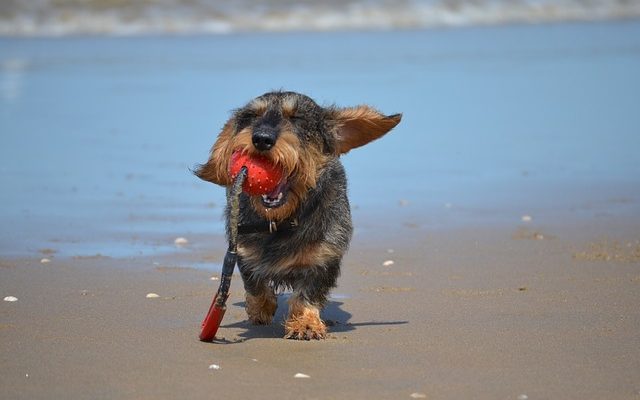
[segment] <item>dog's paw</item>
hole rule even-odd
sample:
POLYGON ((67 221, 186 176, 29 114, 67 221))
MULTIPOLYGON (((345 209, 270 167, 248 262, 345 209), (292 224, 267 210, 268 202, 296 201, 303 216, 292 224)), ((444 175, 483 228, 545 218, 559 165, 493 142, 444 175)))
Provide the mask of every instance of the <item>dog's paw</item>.
POLYGON ((326 329, 322 332, 315 331, 309 328, 303 331, 299 331, 295 330, 287 331, 287 333, 284 337, 287 339, 300 340, 320 340, 326 338, 326 329))
POLYGON ((277 305, 277 300, 275 294, 271 293, 266 293, 258 296, 254 296, 248 293, 246 295, 246 310, 249 321, 255 325, 266 325, 270 324, 276 311, 277 305))
POLYGON ((299 340, 314 340, 325 339, 327 332, 326 326, 320 318, 316 309, 305 309, 300 315, 290 315, 285 324, 285 338, 299 340))

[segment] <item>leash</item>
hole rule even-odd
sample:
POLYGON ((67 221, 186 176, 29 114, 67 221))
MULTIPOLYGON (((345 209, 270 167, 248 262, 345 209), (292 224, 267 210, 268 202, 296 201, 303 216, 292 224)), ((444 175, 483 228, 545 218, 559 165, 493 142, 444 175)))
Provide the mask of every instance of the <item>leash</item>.
POLYGON ((229 196, 230 210, 229 226, 230 226, 229 246, 224 258, 219 287, 206 316, 201 325, 201 332, 199 336, 200 340, 205 342, 209 342, 213 341, 224 315, 226 311, 226 302, 229 296, 229 290, 234 269, 237 262, 237 238, 239 234, 287 232, 294 230, 298 227, 298 219, 293 219, 280 222, 268 222, 244 225, 239 225, 239 205, 240 201, 239 197, 242 191, 242 186, 248 173, 247 167, 243 166, 232 185, 229 196))
POLYGON ((230 229, 229 246, 224 258, 220 281, 220 285, 207 314, 202 323, 199 337, 201 341, 210 342, 214 339, 223 317, 226 311, 226 302, 229 295, 229 290, 232 276, 237 260, 237 242, 238 230, 239 208, 239 197, 242 190, 242 185, 247 175, 248 169, 244 165, 236 177, 230 191, 229 199, 230 203, 230 229))
POLYGON ((229 290, 234 269, 238 260, 238 235, 267 232, 272 233, 290 232, 298 228, 298 218, 277 222, 270 221, 253 224, 240 225, 238 220, 240 213, 240 195, 242 191, 242 185, 247 177, 249 169, 244 165, 236 176, 229 193, 229 204, 230 208, 229 217, 229 246, 225 255, 220 276, 220 284, 207 313, 202 322, 200 334, 200 340, 204 342, 211 342, 215 338, 227 308, 226 304, 229 297, 229 290))

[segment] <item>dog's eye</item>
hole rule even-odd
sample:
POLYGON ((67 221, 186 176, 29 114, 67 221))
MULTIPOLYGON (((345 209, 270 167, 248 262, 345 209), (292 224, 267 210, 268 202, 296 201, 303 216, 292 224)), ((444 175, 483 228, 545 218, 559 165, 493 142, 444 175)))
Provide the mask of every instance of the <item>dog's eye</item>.
POLYGON ((250 125, 253 119, 256 118, 256 114, 252 112, 248 111, 246 111, 238 115, 236 119, 238 128, 241 129, 250 125))
POLYGON ((289 117, 289 118, 292 122, 296 122, 304 120, 304 117, 300 114, 294 114, 289 117))

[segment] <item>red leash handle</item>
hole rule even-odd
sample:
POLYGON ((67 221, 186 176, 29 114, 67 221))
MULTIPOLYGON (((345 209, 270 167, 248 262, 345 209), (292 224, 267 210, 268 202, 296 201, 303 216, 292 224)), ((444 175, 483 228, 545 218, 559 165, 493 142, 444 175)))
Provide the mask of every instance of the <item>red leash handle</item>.
POLYGON ((218 295, 216 295, 213 300, 212 304, 205 318, 202 323, 201 334, 200 332, 199 339, 205 342, 209 342, 213 341, 226 311, 226 305, 219 306, 217 303, 218 295))
POLYGON ((217 295, 216 295, 206 316, 202 323, 201 330, 199 337, 200 340, 206 342, 210 342, 214 340, 216 334, 224 315, 226 311, 226 305, 221 307, 217 306, 217 295))
POLYGON ((221 276, 221 282, 217 292, 213 299, 212 303, 206 316, 202 323, 200 336, 199 337, 201 341, 209 342, 213 341, 225 313, 226 309, 226 301, 228 297, 232 274, 237 260, 236 248, 229 248, 225 256, 221 276))

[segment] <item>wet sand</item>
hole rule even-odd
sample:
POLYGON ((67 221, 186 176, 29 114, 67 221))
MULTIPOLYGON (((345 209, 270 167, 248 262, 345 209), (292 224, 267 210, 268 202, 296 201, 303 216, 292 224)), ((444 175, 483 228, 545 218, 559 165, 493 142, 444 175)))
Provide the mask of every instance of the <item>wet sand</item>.
MULTIPOLYGON (((270 327, 250 327, 245 318, 240 278, 235 276, 229 308, 219 332, 221 342, 209 344, 198 342, 199 323, 217 286, 211 271, 186 267, 184 253, 148 258, 58 257, 49 250, 50 263, 42 264, 39 257, 0 260, 0 294, 17 296, 18 302, 1 302, 0 342, 2 346, 0 394, 5 399, 93 398, 307 398, 340 399, 349 398, 510 399, 527 398, 634 399, 640 394, 640 268, 640 245, 637 224, 611 219, 597 225, 554 227, 516 221, 511 228, 454 230, 429 233, 401 224, 378 226, 380 233, 357 236, 344 263, 342 278, 322 316, 330 325, 330 336, 324 341, 302 342, 283 339, 282 317, 286 310, 286 296, 281 296, 276 321, 270 327), (145 298, 151 291, 161 297, 145 298), (293 378, 299 372, 310 378, 293 378)), ((210 251, 190 251, 188 259, 208 264, 220 258, 224 243, 220 237, 191 237, 189 246, 206 243, 210 251)))

